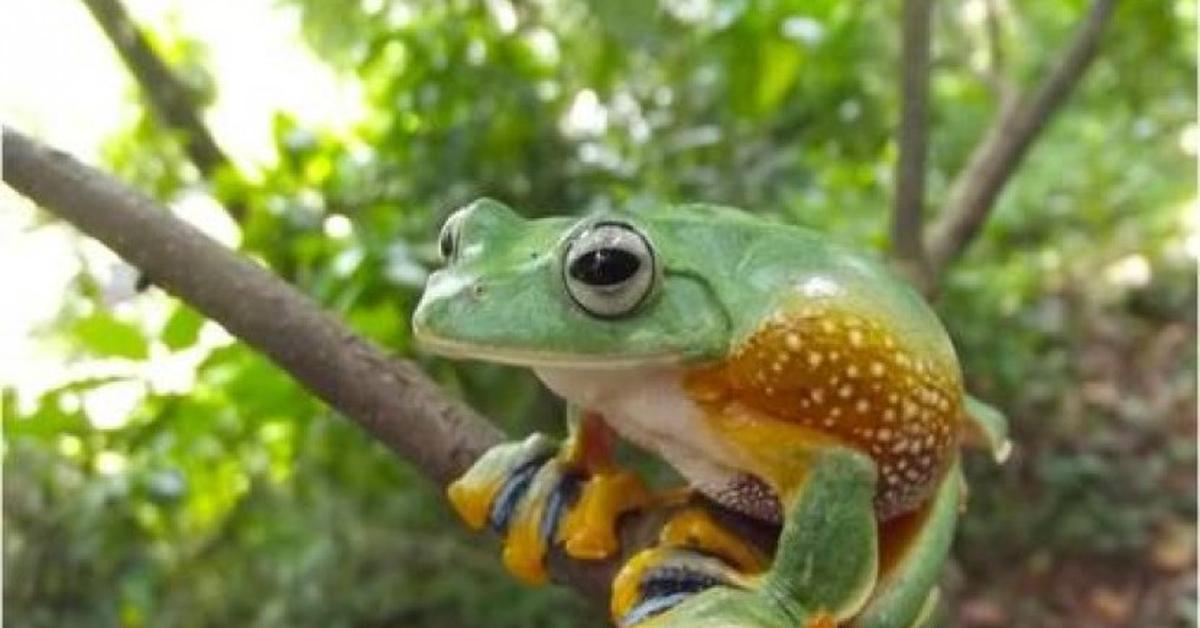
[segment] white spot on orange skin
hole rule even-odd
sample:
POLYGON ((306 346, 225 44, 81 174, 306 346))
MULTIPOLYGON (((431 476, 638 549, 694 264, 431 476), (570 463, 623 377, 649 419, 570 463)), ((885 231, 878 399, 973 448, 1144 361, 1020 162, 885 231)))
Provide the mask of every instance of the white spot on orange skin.
MULTIPOLYGON (((957 380, 938 371, 941 361, 926 361, 924 374, 917 378, 915 363, 927 356, 908 352, 904 344, 890 337, 890 329, 873 320, 856 318, 810 303, 792 311, 781 325, 765 327, 741 345, 741 359, 728 361, 713 369, 712 385, 725 391, 720 399, 739 401, 765 413, 837 436, 868 451, 881 467, 890 461, 896 490, 881 485, 888 472, 882 471, 877 504, 889 513, 901 512, 889 508, 909 508, 927 495, 926 484, 908 485, 894 468, 898 459, 907 459, 906 469, 913 468, 919 455, 931 455, 934 470, 942 468, 940 462, 949 450, 951 425, 957 418, 957 380), (755 378, 761 370, 770 377, 764 383, 755 378), (858 337, 858 347, 851 339, 858 337)), ((933 481, 931 468, 923 481, 933 481)))

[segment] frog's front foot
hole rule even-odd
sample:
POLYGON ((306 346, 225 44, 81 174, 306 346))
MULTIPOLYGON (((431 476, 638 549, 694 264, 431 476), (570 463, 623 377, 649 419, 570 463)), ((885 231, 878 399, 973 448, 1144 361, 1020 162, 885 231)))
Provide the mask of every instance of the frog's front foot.
POLYGON ((630 473, 618 470, 594 455, 594 447, 588 447, 575 435, 562 445, 541 434, 535 434, 522 441, 503 444, 490 450, 462 477, 449 487, 450 500, 464 520, 476 530, 487 526, 504 537, 503 561, 508 569, 523 582, 540 584, 546 581, 545 558, 550 548, 559 543, 572 558, 602 559, 618 550, 615 522, 622 513, 639 507, 648 501, 648 494, 638 478, 630 473))
POLYGON ((611 613, 618 626, 633 626, 666 612, 697 594, 716 586, 750 589, 756 586, 756 575, 764 570, 770 560, 756 548, 722 528, 701 508, 690 507, 675 514, 661 530, 658 544, 635 555, 624 565, 614 582, 611 613))

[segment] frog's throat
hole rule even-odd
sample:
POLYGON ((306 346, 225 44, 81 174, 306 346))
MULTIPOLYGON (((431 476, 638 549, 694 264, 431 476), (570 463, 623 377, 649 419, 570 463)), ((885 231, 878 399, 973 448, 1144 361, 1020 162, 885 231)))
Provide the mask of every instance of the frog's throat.
POLYGON ((517 349, 509 347, 491 346, 462 342, 435 336, 423 331, 417 335, 416 340, 420 350, 455 359, 469 359, 532 368, 550 368, 627 369, 637 367, 678 365, 690 361, 687 356, 679 353, 658 353, 627 355, 576 354, 517 349))

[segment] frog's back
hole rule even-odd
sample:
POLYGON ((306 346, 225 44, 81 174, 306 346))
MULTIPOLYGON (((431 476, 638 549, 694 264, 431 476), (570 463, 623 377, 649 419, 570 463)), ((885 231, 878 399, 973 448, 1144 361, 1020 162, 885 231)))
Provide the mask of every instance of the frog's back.
POLYGON ((779 306, 793 300, 837 302, 841 308, 875 319, 884 319, 917 351, 957 367, 955 353, 942 325, 923 298, 871 256, 838 243, 828 235, 807 228, 768 221, 734 208, 709 205, 687 205, 666 211, 656 217, 656 224, 669 235, 667 257, 697 274, 706 277, 732 315, 734 342, 744 339, 779 306))
MULTIPOLYGON (((708 259, 736 260, 729 268, 703 268, 730 311, 733 345, 726 357, 692 370, 687 386, 711 413, 728 413, 738 408, 848 443, 870 454, 880 467, 877 508, 884 519, 913 510, 930 496, 957 449, 963 398, 960 372, 951 343, 937 318, 919 296, 879 264, 810 230, 749 219, 723 221, 724 231, 708 242, 708 259)), ((703 266, 705 257, 693 257, 690 263, 703 266)))

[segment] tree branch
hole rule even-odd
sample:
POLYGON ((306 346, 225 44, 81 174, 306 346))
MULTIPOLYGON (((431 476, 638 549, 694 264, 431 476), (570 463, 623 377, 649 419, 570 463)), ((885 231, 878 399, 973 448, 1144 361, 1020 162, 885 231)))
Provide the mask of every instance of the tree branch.
POLYGON ((100 240, 162 288, 191 305, 264 354, 331 405, 366 428, 374 436, 422 469, 431 479, 444 484, 465 469, 476 456, 498 441, 501 433, 463 405, 445 398, 414 364, 390 359, 319 309, 311 301, 255 263, 226 248, 145 197, 66 154, 41 145, 11 128, 3 129, 3 176, 5 183, 90 236, 100 240))
POLYGON ((168 128, 182 135, 186 154, 203 176, 210 177, 218 168, 229 163, 228 158, 218 145, 202 119, 193 89, 176 76, 154 50, 118 0, 82 0, 144 93, 156 118, 168 128))
POLYGON ((925 200, 925 169, 927 154, 927 101, 930 66, 930 25, 932 13, 932 0, 905 0, 903 7, 903 50, 901 58, 901 118, 898 134, 899 156, 896 168, 896 188, 891 227, 892 254, 901 272, 923 290, 929 286, 931 280, 928 262, 923 243, 923 216, 925 200))
POLYGON ((953 182, 941 218, 931 228, 926 243, 933 269, 938 272, 960 255, 979 230, 1003 187, 1011 177, 1032 143, 1075 86, 1095 57, 1103 31, 1112 13, 1117 0, 1095 0, 1086 18, 1071 42, 1042 81, 1028 97, 1020 98, 1015 105, 1000 113, 970 157, 966 166, 953 182))
POLYGON ((1001 116, 1006 115, 1016 101, 1016 89, 1011 78, 1007 73, 1007 65, 1004 47, 1004 28, 1001 22, 1000 9, 996 4, 998 0, 985 0, 983 5, 985 10, 984 33, 988 54, 987 64, 983 71, 983 78, 995 93, 999 101, 998 111, 1001 116))
MULTIPOLYGON (((155 284, 184 301, 263 354, 320 398, 423 472, 441 487, 461 475, 485 450, 499 443, 503 435, 491 424, 459 401, 449 398, 413 362, 392 358, 327 314, 288 284, 178 219, 150 199, 64 153, 45 146, 12 129, 2 129, 2 179, 15 190, 104 244, 150 277, 155 284)), ((603 561, 576 561, 554 552, 550 560, 551 576, 602 605, 607 605, 610 584, 624 558, 652 543, 670 507, 627 515, 621 520, 622 555, 603 561)), ((769 550, 775 532, 704 502, 697 502, 725 524, 769 550)))

